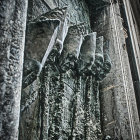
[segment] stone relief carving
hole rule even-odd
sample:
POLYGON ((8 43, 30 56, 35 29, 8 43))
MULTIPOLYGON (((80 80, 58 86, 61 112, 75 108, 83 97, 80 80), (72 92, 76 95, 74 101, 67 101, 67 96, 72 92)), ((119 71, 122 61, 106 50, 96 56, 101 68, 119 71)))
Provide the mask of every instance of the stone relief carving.
POLYGON ((83 27, 81 23, 80 25, 76 25, 72 26, 69 27, 68 32, 66 38, 64 42, 64 48, 62 54, 60 58, 60 63, 62 71, 64 71, 64 72, 70 69, 74 70, 74 69, 76 65, 76 61, 77 61, 79 56, 80 50, 82 43, 83 39, 82 32, 83 34, 82 30, 82 26, 83 27))
POLYGON ((94 65, 95 58, 96 42, 96 32, 92 33, 91 33, 85 36, 84 39, 81 49, 80 56, 80 61, 79 66, 80 64, 79 68, 80 66, 80 73, 85 73, 87 75, 91 75, 92 73, 92 68, 91 70, 93 63, 94 65))
MULTIPOLYGON (((48 12, 44 13, 28 23, 27 27, 26 43, 25 54, 23 86, 21 106, 21 113, 22 111, 20 126, 20 140, 27 139, 33 140, 42 139, 57 140, 74 139, 78 140, 91 138, 99 140, 101 137, 100 110, 99 99, 99 81, 101 81, 111 69, 111 63, 108 50, 109 44, 103 40, 103 37, 97 37, 98 33, 92 31, 86 22, 88 21, 81 22, 80 17, 76 17, 75 22, 73 16, 71 17, 69 13, 69 4, 68 7, 56 8, 48 12), (37 116, 32 119, 25 118, 25 112, 31 111, 33 113, 32 107, 36 107, 37 107, 34 111, 37 116), (25 131, 31 132, 30 134, 26 135, 23 129, 28 129, 25 131), (25 125, 27 123, 32 126, 30 128, 25 125)), ((79 4, 83 7, 85 7, 83 2, 79 3, 76 0, 74 7, 78 12, 79 4)), ((85 16, 88 13, 84 13, 85 16)), ((61 0, 60 6, 62 2, 61 0)), ((80 16, 79 12, 78 16, 80 16)))

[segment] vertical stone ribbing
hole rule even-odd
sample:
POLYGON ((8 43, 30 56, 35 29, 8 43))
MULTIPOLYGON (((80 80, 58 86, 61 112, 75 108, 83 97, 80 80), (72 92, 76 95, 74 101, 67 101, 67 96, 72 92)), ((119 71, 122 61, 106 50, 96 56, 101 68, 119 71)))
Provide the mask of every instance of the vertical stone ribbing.
POLYGON ((81 91, 82 93, 81 88, 82 81, 81 77, 82 78, 81 76, 77 76, 75 80, 76 80, 75 87, 74 103, 73 119, 73 120, 72 124, 73 122, 72 135, 72 140, 79 140, 84 138, 84 123, 83 125, 84 121, 83 123, 84 117, 83 103, 82 99, 83 99, 81 95, 81 91))
POLYGON ((52 140, 54 136, 55 127, 54 124, 55 126, 53 119, 55 118, 53 116, 55 112, 54 106, 55 108, 55 100, 54 95, 55 93, 52 79, 50 76, 49 87, 50 85, 49 96, 49 102, 48 100, 49 104, 49 125, 50 123, 49 128, 48 135, 48 139, 52 140))
POLYGON ((130 70, 130 68, 125 41, 125 37, 122 24, 122 19, 120 13, 119 3, 113 3, 110 5, 106 6, 102 12, 101 12, 99 17, 98 19, 98 23, 103 23, 101 24, 96 24, 94 29, 101 35, 104 35, 105 39, 110 40, 109 51, 112 62, 112 69, 110 73, 103 81, 102 84, 101 97, 102 115, 102 119, 103 133, 105 139, 109 134, 112 139, 123 139, 121 138, 128 139, 139 139, 138 132, 139 122, 137 112, 134 89, 133 87, 132 78, 130 70))
POLYGON ((91 101, 91 84, 92 84, 91 80, 91 76, 87 76, 86 78, 85 85, 86 83, 85 88, 85 104, 84 102, 85 110, 85 117, 84 115, 85 119, 85 123, 84 130, 85 136, 85 140, 90 140, 91 139, 90 135, 91 121, 91 107, 90 109, 91 105, 90 103, 91 101))
POLYGON ((50 122, 49 129, 48 138, 51 140, 62 138, 62 123, 63 109, 63 105, 64 89, 64 82, 63 84, 64 78, 64 74, 60 74, 58 77, 52 76, 51 77, 50 86, 51 84, 50 88, 50 92, 51 92, 49 96, 50 96, 49 103, 50 107, 49 107, 50 109, 49 114, 50 112, 49 116, 50 120, 48 121, 50 122))
POLYGON ((93 79, 93 85, 94 89, 93 93, 95 97, 95 102, 94 100, 95 104, 95 114, 96 126, 96 130, 95 134, 96 134, 98 139, 101 139, 101 133, 102 135, 101 131, 100 116, 100 106, 99 91, 99 85, 98 81, 94 81, 93 79))
POLYGON ((55 137, 53 138, 58 139, 62 137, 62 120, 63 106, 62 102, 64 94, 64 82, 63 84, 64 78, 64 74, 60 74, 60 82, 59 80, 60 84, 58 91, 58 92, 55 98, 55 117, 54 115, 55 122, 54 120, 55 124, 55 137))
POLYGON ((40 139, 43 140, 48 140, 48 136, 49 122, 49 91, 50 87, 49 83, 50 81, 50 77, 49 66, 45 66, 45 67, 42 73, 41 77, 42 81, 41 83, 42 83, 40 88, 41 94, 40 92, 40 97, 41 101, 40 99, 41 111, 41 130, 40 139))
POLYGON ((0 3, 0 88, 0 111, 1 109, 0 118, 0 139, 7 140, 14 140, 18 139, 18 132, 19 120, 20 108, 21 88, 22 82, 23 60, 24 48, 25 34, 26 24, 27 4, 27 0, 24 1, 20 0, 1 0, 0 3))

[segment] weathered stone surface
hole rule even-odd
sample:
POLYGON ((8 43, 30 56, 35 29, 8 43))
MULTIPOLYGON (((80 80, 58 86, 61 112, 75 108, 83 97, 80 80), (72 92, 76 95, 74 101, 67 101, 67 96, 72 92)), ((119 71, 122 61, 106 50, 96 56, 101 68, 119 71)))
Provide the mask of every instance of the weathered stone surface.
POLYGON ((80 60, 82 60, 78 63, 80 63, 80 72, 83 73, 88 74, 86 75, 91 75, 92 73, 92 67, 94 63, 95 59, 96 42, 96 32, 92 33, 91 33, 85 36, 80 52, 81 53, 80 60))
POLYGON ((18 132, 20 109, 21 90, 22 82, 23 62, 24 50, 25 34, 26 26, 27 4, 27 0, 24 1, 20 0, 1 0, 0 3, 0 139, 3 140, 17 140, 18 138, 18 132))
POLYGON ((26 43, 25 52, 26 50, 25 57, 33 59, 40 62, 42 66, 43 67, 49 54, 53 48, 57 35, 58 29, 60 22, 61 21, 53 19, 49 19, 45 18, 47 19, 40 19, 34 22, 30 22, 27 27, 28 27, 27 30, 26 43))
MULTIPOLYGON (((105 74, 107 74, 110 72, 112 64, 111 59, 109 55, 109 41, 106 41, 104 44, 103 48, 104 60, 104 65, 103 63, 104 67, 103 65, 104 70, 103 70, 105 74)), ((105 75, 102 77, 104 78, 105 75)))
POLYGON ((45 19, 45 18, 52 19, 57 19, 55 20, 59 19, 60 20, 59 31, 58 29, 57 39, 55 44, 53 48, 53 52, 51 53, 58 53, 54 55, 60 55, 63 49, 63 43, 67 34, 68 29, 68 25, 66 24, 68 24, 67 13, 67 7, 63 7, 65 8, 56 8, 48 12, 41 15, 42 16, 38 18, 45 19))
POLYGON ((99 35, 104 35, 105 39, 109 40, 109 53, 111 58, 112 64, 112 68, 110 72, 107 76, 103 81, 102 83, 101 94, 101 108, 102 116, 101 118, 103 134, 104 138, 109 137, 111 138, 109 139, 139 139, 138 133, 139 129, 138 117, 134 91, 133 85, 131 77, 130 68, 127 54, 127 50, 123 47, 125 44, 125 39, 123 31, 122 20, 120 16, 119 7, 119 5, 114 3, 113 5, 108 5, 101 13, 95 25, 94 23, 94 30, 98 32, 99 35), (97 24, 100 23, 102 24, 97 24))
POLYGON ((23 88, 24 88, 29 85, 35 80, 42 70, 42 68, 44 65, 49 55, 52 50, 56 40, 58 29, 60 22, 59 20, 51 19, 43 18, 45 19, 40 18, 32 22, 30 22, 27 27, 26 43, 25 50, 26 53, 25 54, 24 68, 23 79, 23 88))
POLYGON ((89 26, 90 24, 88 12, 87 6, 85 2, 86 1, 80 0, 82 1, 76 0, 52 0, 50 3, 50 0, 30 0, 29 4, 28 13, 28 19, 29 21, 35 19, 39 16, 49 11, 58 7, 61 8, 67 7, 68 12, 69 22, 70 25, 82 23, 84 22, 88 24, 89 26))
POLYGON ((32 21, 28 23, 27 37, 26 48, 26 54, 24 66, 24 73, 22 97, 21 108, 20 136, 20 140, 28 139, 32 140, 37 139, 51 140, 78 139, 92 139, 101 139, 100 109, 99 94, 98 82, 96 77, 98 77, 100 72, 103 67, 103 63, 104 58, 103 51, 103 37, 97 38, 95 32, 89 34, 90 30, 88 27, 89 23, 85 23, 87 19, 82 19, 83 23, 78 23, 77 19, 78 19, 80 13, 76 13, 75 22, 71 22, 73 19, 73 14, 71 18, 69 15, 73 7, 68 7, 66 8, 56 8, 49 12, 43 14, 32 21), (59 19, 60 23, 57 38, 55 35, 56 42, 51 43, 53 48, 49 52, 48 51, 48 46, 51 38, 54 38, 53 33, 55 29, 54 22, 59 19), (40 74, 38 72, 38 68, 40 71, 40 66, 42 62, 42 57, 45 57, 45 52, 48 52, 48 54, 44 62, 46 62, 44 67, 40 74), (32 116, 34 113, 34 117, 31 120, 29 117, 25 118, 27 110, 32 116), (57 49, 58 40, 61 45, 57 49), (43 34, 40 35, 39 33, 43 28, 43 34), (35 106, 39 108, 32 110, 31 107, 35 108, 35 106), (95 69, 98 69, 98 71, 92 69, 93 65, 95 69), (26 136, 26 130, 29 133, 26 136), (27 122, 30 127, 26 126, 27 122), (67 33, 67 28, 69 25, 68 31, 67 33), (98 62, 102 63, 100 66, 98 62), (35 42, 31 41, 35 39, 35 42), (39 79, 36 77, 39 76, 39 79))
POLYGON ((68 32, 68 33, 65 39, 64 44, 64 48, 62 52, 62 54, 60 58, 60 63, 62 71, 64 71, 64 72, 70 69, 75 69, 75 63, 77 62, 79 55, 81 47, 83 40, 84 29, 84 25, 82 24, 78 25, 70 26, 68 32))
POLYGON ((97 48, 96 46, 95 57, 95 62, 92 68, 93 72, 96 76, 96 80, 99 81, 97 80, 102 80, 100 76, 101 69, 103 69, 103 64, 104 60, 103 53, 103 35, 102 37, 98 37, 97 40, 96 44, 97 48))
POLYGON ((113 5, 117 14, 114 21, 114 15, 112 9, 112 3, 108 0, 93 1, 91 0, 87 1, 88 8, 85 1, 71 0, 38 0, 31 0, 28 9, 28 24, 33 23, 38 23, 43 24, 43 31, 46 31, 42 35, 39 35, 40 27, 42 30, 42 26, 36 26, 33 31, 33 36, 35 30, 35 41, 31 38, 32 36, 30 30, 27 31, 27 41, 32 39, 30 54, 26 53, 31 57, 25 61, 21 107, 20 135, 19 140, 39 140, 90 140, 113 139, 134 139, 137 133, 133 132, 137 129, 137 111, 135 107, 135 99, 129 93, 134 93, 127 55, 126 51, 124 47, 125 41, 123 33, 119 30, 115 31, 122 28, 122 21, 118 18, 119 12, 119 8, 115 0, 113 5), (56 28, 53 23, 51 28, 45 28, 50 26, 47 21, 59 21, 60 23, 57 31, 57 35, 53 37, 53 33, 56 28), (51 47, 52 49, 47 50, 51 38, 54 40, 51 47), (42 57, 46 56, 46 51, 48 55, 43 60, 43 67, 41 67, 42 57), (38 50, 40 47, 44 46, 40 54, 38 50), (135 114, 133 119, 131 113, 135 114), (42 45, 33 44, 36 42, 42 45), (31 56, 31 55, 34 51, 36 53, 31 56), (34 50, 35 46, 39 48, 34 50), (127 86, 130 79, 129 87, 127 86), (40 36, 38 40, 36 36, 40 36), (37 60, 39 56, 41 60, 37 60), (40 73, 37 72, 39 68, 40 73))

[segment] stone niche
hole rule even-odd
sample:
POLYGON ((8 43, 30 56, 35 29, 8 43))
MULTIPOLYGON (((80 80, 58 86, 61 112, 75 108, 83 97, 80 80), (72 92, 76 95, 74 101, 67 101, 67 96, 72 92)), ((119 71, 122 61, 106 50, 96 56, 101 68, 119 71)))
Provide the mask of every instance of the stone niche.
POLYGON ((32 0, 29 4, 27 29, 26 36, 23 78, 20 125, 19 130, 20 131, 19 138, 21 140, 98 140, 102 139, 101 125, 100 120, 100 110, 99 89, 100 81, 102 81, 110 71, 111 67, 111 60, 109 56, 109 41, 103 36, 99 36, 97 32, 91 30, 88 8, 85 2, 76 0, 74 1, 66 0, 65 2, 61 0, 52 1, 48 0, 40 1, 32 0), (38 16, 37 12, 38 10, 40 14, 38 16))

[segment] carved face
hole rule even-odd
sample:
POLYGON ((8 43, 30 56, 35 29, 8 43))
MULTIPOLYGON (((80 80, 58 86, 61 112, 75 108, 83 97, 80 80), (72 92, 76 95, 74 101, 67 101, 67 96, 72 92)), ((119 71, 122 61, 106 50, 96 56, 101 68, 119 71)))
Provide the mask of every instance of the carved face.
POLYGON ((61 65, 61 69, 65 72, 69 70, 70 69, 74 70, 76 61, 77 61, 77 58, 71 54, 68 54, 67 58, 65 59, 62 66, 61 65))
POLYGON ((57 39, 53 49, 49 55, 49 59, 50 61, 55 62, 57 59, 58 61, 58 59, 61 54, 63 48, 63 44, 62 41, 61 41, 58 39, 57 39))
POLYGON ((87 60, 89 61, 83 62, 83 67, 81 71, 82 72, 87 75, 92 75, 92 66, 94 62, 94 59, 92 57, 89 59, 87 60))
POLYGON ((55 47, 54 47, 58 54, 61 54, 63 47, 63 42, 61 40, 57 39, 55 45, 55 47))

